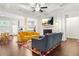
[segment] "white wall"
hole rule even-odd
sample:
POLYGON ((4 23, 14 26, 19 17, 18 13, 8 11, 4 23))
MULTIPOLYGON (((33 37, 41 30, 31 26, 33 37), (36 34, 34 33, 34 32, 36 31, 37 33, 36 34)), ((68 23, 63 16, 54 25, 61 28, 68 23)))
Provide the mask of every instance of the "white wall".
POLYGON ((42 27, 42 23, 41 25, 42 20, 43 19, 39 18, 37 20, 37 32, 39 32, 41 36, 43 34, 42 27))
POLYGON ((53 28, 53 32, 61 32, 61 17, 58 13, 58 15, 55 15, 54 18, 54 23, 53 28))
POLYGON ((68 38, 74 38, 79 39, 79 17, 70 17, 72 18, 67 18, 66 21, 66 33, 68 38))
POLYGON ((56 32, 62 32, 63 34, 62 40, 64 40, 62 41, 66 40, 66 20, 65 22, 66 18, 67 17, 63 14, 65 13, 60 12, 57 14, 53 16, 55 17, 54 22, 53 31, 56 32))

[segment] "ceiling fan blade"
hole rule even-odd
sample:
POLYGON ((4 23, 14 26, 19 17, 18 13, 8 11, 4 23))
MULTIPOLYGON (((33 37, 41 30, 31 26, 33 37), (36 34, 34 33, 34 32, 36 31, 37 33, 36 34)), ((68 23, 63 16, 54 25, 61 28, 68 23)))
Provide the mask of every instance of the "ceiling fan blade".
POLYGON ((44 11, 40 9, 40 12, 42 12, 44 11))
POLYGON ((31 11, 34 12, 35 12, 35 10, 31 11))
POLYGON ((40 7, 43 9, 44 8, 48 8, 46 7, 40 7))

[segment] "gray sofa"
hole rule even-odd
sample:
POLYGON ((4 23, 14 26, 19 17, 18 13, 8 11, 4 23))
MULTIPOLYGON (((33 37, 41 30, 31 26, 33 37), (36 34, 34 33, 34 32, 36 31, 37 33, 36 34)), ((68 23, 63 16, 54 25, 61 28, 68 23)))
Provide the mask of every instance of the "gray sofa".
POLYGON ((56 47, 58 45, 59 45, 62 40, 62 33, 53 33, 49 35, 46 35, 42 37, 38 40, 34 40, 33 38, 32 43, 32 48, 36 48, 40 50, 39 51, 42 53, 40 54, 46 54, 48 50, 49 52, 51 48, 52 49, 56 47))

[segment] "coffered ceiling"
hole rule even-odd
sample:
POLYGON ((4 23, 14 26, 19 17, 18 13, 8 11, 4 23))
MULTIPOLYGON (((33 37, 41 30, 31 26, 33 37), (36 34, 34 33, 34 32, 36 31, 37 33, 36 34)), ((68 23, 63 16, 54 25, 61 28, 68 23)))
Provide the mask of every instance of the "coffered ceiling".
POLYGON ((12 15, 12 17, 17 17, 22 16, 27 17, 25 16, 36 17, 42 17, 40 16, 45 17, 47 17, 51 15, 51 14, 56 12, 57 11, 67 9, 71 8, 68 6, 72 6, 76 4, 66 3, 42 3, 41 6, 44 7, 42 6, 47 6, 47 8, 46 9, 42 9, 43 11, 44 12, 35 11, 37 12, 32 12, 33 10, 32 6, 33 7, 34 7, 34 3, 0 3, 0 16, 4 16, 9 17, 12 15), (70 8, 68 8, 68 7, 69 7, 70 8))

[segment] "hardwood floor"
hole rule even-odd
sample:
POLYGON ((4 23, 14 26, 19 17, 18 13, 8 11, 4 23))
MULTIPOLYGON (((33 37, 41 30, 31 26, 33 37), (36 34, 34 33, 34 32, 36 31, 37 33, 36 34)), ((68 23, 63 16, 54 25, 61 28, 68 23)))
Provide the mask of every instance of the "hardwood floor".
POLYGON ((74 39, 75 40, 71 39, 68 39, 68 40, 64 42, 59 46, 48 54, 48 56, 79 56, 79 42, 78 41, 74 39))
MULTIPOLYGON (((69 39, 61 43, 61 45, 57 47, 46 56, 79 56, 79 44, 78 40, 74 39, 69 39)), ((36 56, 40 56, 36 54, 29 50, 30 49, 24 48, 19 48, 16 42, 16 39, 18 38, 14 37, 15 38, 11 41, 10 42, 9 44, 5 45, 0 45, 0 56, 33 56, 31 55, 36 56)))
POLYGON ((32 52, 28 49, 24 48, 23 47, 19 48, 16 41, 17 41, 17 37, 13 37, 15 38, 11 41, 10 42, 9 44, 5 45, 0 45, 0 56, 32 56, 32 52))

